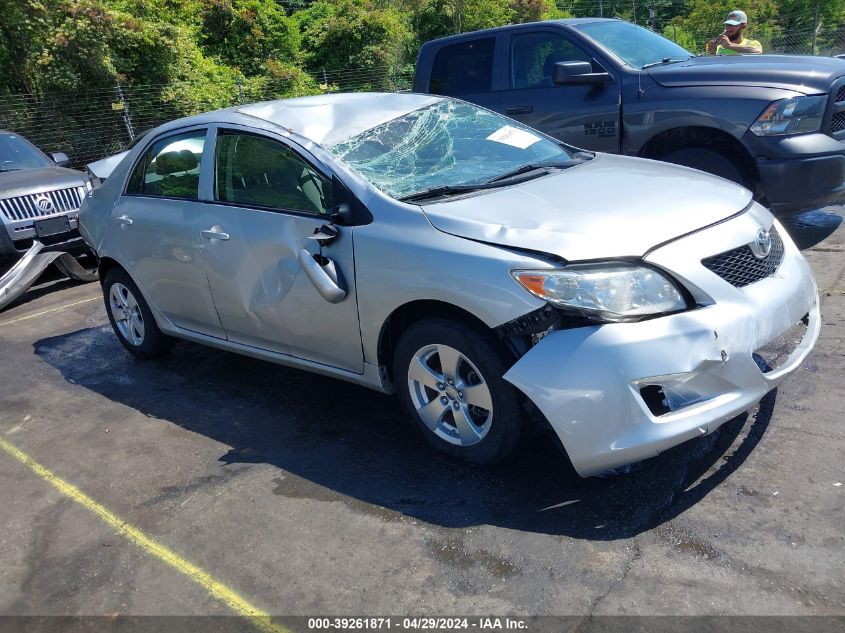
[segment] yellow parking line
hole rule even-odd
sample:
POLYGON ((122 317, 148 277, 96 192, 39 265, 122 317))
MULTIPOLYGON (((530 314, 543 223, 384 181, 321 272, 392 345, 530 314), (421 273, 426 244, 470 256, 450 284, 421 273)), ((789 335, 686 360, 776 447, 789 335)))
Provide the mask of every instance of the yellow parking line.
POLYGON ((0 323, 0 327, 16 323, 48 314, 93 301, 100 300, 102 296, 98 296, 53 308, 37 313, 0 323))
POLYGON ((146 552, 171 566, 198 584, 238 615, 249 619, 258 629, 267 633, 290 633, 282 625, 273 623, 269 615, 260 610, 228 587, 197 566, 160 544, 95 501, 71 484, 63 480, 0 436, 0 448, 26 466, 42 479, 50 484, 62 494, 89 510, 122 535, 146 552))

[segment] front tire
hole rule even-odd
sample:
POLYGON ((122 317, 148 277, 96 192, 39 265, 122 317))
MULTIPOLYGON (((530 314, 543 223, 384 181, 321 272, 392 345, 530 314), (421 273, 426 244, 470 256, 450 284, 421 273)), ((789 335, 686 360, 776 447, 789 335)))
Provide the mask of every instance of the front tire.
POLYGON ((522 405, 523 400, 519 391, 502 378, 515 360, 499 340, 487 332, 481 332, 463 323, 444 319, 432 319, 412 324, 399 340, 394 357, 395 378, 400 401, 405 411, 428 442, 439 451, 474 464, 494 464, 505 460, 514 452, 523 434, 526 417, 522 405))
POLYGON ((168 351, 174 340, 163 334, 158 327, 150 309, 136 284, 124 270, 117 268, 109 270, 102 284, 105 304, 110 323, 122 345, 132 354, 139 358, 151 358, 162 355, 168 351))

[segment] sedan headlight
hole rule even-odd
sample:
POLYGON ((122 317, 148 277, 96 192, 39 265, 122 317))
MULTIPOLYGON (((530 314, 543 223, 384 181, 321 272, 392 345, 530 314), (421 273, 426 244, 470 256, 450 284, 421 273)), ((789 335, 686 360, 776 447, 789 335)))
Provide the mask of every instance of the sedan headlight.
POLYGON ((688 306, 677 288, 669 279, 654 269, 621 262, 599 264, 574 265, 559 269, 537 270, 516 270, 511 273, 515 280, 531 293, 557 306, 591 314, 606 320, 619 321, 683 310, 688 306))
POLYGON ((759 136, 770 136, 787 135, 811 132, 816 132, 820 130, 827 100, 827 96, 806 96, 776 101, 767 107, 750 129, 755 134, 759 136))

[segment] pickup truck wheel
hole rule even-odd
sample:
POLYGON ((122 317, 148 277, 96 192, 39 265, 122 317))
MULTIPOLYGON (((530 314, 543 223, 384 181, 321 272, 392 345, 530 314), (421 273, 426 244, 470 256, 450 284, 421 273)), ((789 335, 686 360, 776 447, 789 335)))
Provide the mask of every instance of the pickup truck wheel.
POLYGON ((121 269, 116 268, 109 271, 103 281, 104 299, 109 320, 121 344, 133 355, 140 358, 152 358, 166 353, 172 345, 173 339, 163 334, 158 327, 148 305, 136 285, 127 273, 121 269))
POLYGON ((394 364, 397 389, 402 406, 427 441, 437 450, 471 463, 487 465, 501 462, 511 455, 519 443, 525 422, 521 394, 501 377, 513 363, 513 359, 496 338, 459 322, 442 319, 432 319, 412 324, 399 340, 394 357, 394 364))
POLYGON ((749 184, 730 157, 718 151, 704 148, 686 148, 673 151, 661 157, 660 160, 671 163, 697 169, 729 180, 748 188, 749 184))

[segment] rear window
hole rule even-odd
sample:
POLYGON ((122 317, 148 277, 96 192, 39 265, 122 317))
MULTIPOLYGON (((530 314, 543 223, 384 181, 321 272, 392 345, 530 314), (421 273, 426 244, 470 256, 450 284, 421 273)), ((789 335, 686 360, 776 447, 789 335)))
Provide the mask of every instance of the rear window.
POLYGON ((197 199, 200 165, 206 133, 205 129, 165 137, 155 142, 136 166, 130 178, 126 193, 174 198, 197 199))
POLYGON ((484 38, 447 46, 439 50, 435 57, 428 91, 433 94, 456 96, 484 93, 492 90, 493 59, 495 43, 495 38, 484 38))

